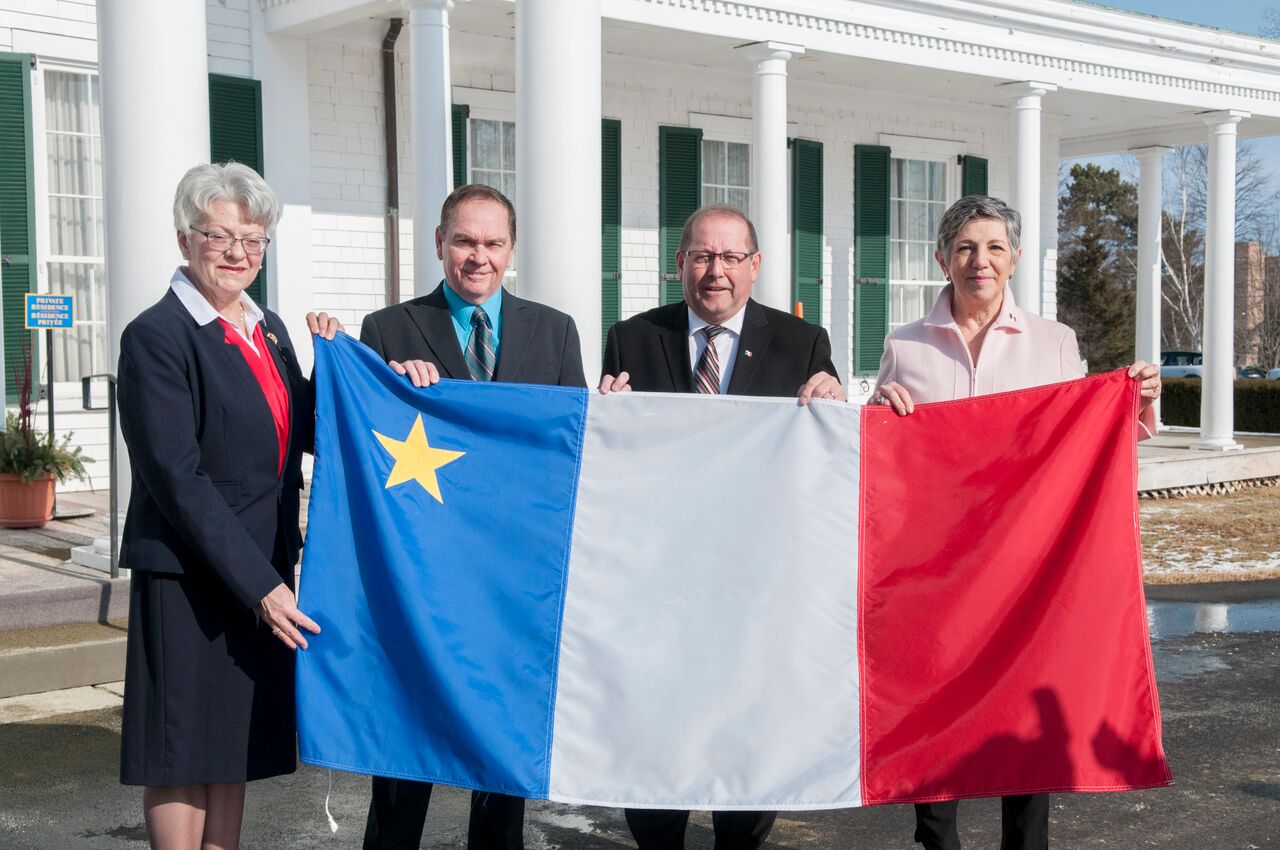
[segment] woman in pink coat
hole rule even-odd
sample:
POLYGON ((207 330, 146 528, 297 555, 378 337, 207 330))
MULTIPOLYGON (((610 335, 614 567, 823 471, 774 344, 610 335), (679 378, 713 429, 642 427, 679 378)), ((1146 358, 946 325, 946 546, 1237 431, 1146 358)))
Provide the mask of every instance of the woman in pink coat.
MULTIPOLYGON (((891 405, 899 415, 909 415, 917 403, 935 402, 1021 389, 1085 376, 1074 332, 1069 327, 1019 309, 1007 284, 1019 260, 1020 215, 1001 200, 984 196, 966 196, 955 203, 940 220, 935 257, 949 280, 929 314, 888 334, 876 388, 870 402, 891 405)), ((1002 850, 1047 850, 1049 794, 1002 797, 1002 850)), ((929 850, 960 850, 957 828, 958 800, 916 805, 916 840, 929 850)), ((1142 385, 1139 419, 1147 437, 1156 429, 1152 403, 1160 394, 1159 367, 1139 360, 1129 367, 1128 375, 1142 385)))

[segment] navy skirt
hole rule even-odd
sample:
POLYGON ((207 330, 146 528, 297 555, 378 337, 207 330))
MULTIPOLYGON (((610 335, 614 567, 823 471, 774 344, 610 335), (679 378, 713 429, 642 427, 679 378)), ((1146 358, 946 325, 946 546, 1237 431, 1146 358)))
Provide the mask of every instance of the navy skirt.
POLYGON ((244 782, 293 772, 296 767, 293 653, 213 579, 209 577, 134 571, 131 578, 130 606, 121 751, 121 783, 152 786, 244 782))

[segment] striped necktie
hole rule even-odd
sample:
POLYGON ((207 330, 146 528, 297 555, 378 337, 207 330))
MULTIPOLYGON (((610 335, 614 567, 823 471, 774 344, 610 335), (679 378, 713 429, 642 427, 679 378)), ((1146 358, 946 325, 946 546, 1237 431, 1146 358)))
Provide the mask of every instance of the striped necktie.
POLYGON ((715 338, 727 329, 718 325, 707 325, 702 330, 706 339, 706 344, 699 359, 695 373, 695 392, 706 394, 719 394, 721 377, 719 357, 715 342, 715 338))
POLYGON ((471 317, 472 332, 468 342, 465 358, 472 379, 478 381, 492 381, 495 367, 494 338, 489 317, 482 307, 476 306, 471 317))

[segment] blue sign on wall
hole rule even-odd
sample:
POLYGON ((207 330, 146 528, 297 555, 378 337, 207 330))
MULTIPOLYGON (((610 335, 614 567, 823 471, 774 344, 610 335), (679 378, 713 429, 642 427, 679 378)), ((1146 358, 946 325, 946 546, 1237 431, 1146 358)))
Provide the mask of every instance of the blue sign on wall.
POLYGON ((71 328, 74 324, 74 294, 26 293, 25 329, 50 329, 71 328))

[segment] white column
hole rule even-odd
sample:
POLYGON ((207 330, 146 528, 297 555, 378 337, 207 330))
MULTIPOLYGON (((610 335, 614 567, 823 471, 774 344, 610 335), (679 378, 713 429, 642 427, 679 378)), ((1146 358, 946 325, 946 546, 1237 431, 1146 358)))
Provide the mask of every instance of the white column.
POLYGON ((1233 110, 1223 110, 1200 114, 1210 128, 1208 186, 1205 244, 1205 285, 1202 352, 1203 356, 1201 420, 1200 440, 1193 444, 1193 449, 1230 450, 1243 448, 1234 439, 1234 261, 1236 154, 1237 124, 1250 113, 1233 110))
MULTIPOLYGON (((110 370, 115 373, 121 333, 129 322, 162 296, 173 272, 181 261, 171 212, 177 184, 187 169, 210 158, 206 21, 204 0, 114 0, 98 5, 97 22, 102 113, 105 249, 110 370)), ((117 440, 119 510, 123 512, 128 504, 131 471, 123 441, 117 440)), ((102 537, 93 547, 105 551, 109 541, 102 537)))
POLYGON ((760 274, 753 291, 754 297, 763 304, 792 313, 789 229, 787 122, 787 63, 791 57, 805 52, 802 46, 766 40, 738 48, 754 67, 753 92, 753 137, 751 175, 751 217, 756 228, 762 260, 760 274))
POLYGON ((442 265, 436 254, 434 236, 441 206, 452 189, 451 86, 449 38, 449 13, 454 5, 453 0, 406 0, 409 16, 412 133, 414 288, 415 296, 429 294, 443 278, 442 265))
POLYGON ((581 340, 585 374, 590 385, 599 376, 601 340, 601 0, 540 0, 516 5, 516 134, 519 287, 521 295, 565 311, 574 318, 581 340))
POLYGON ((1011 206, 1021 214, 1021 258, 1013 276, 1014 297, 1020 307, 1038 315, 1042 314, 1042 285, 1043 263, 1040 241, 1041 201, 1041 104, 1044 95, 1057 89, 1057 85, 1031 81, 1006 84, 1002 87, 1013 96, 1013 172, 1011 206))
POLYGON ((304 375, 311 372, 313 349, 304 317, 309 310, 332 310, 333 305, 316 302, 312 276, 311 177, 308 64, 306 40, 270 34, 265 29, 265 15, 259 3, 250 3, 253 68, 256 77, 262 81, 263 159, 264 177, 276 194, 281 206, 281 217, 269 250, 266 285, 267 305, 281 316, 288 329, 298 361, 304 375))
MULTIPOLYGON (((1161 345, 1161 278, 1162 207, 1163 203, 1162 184, 1163 157, 1171 148, 1160 146, 1151 146, 1131 150, 1140 159, 1136 315, 1136 359, 1156 364, 1160 363, 1161 345)), ((1155 409, 1157 425, 1159 425, 1159 400, 1155 409)))
POLYGON ((108 319, 113 367, 118 355, 119 336, 125 325, 160 297, 180 259, 171 212, 177 182, 189 168, 210 158, 205 0, 115 0, 99 5, 98 19, 105 189, 104 198, 108 319), (163 33, 163 37, 139 38, 140 22, 149 33, 163 33))

